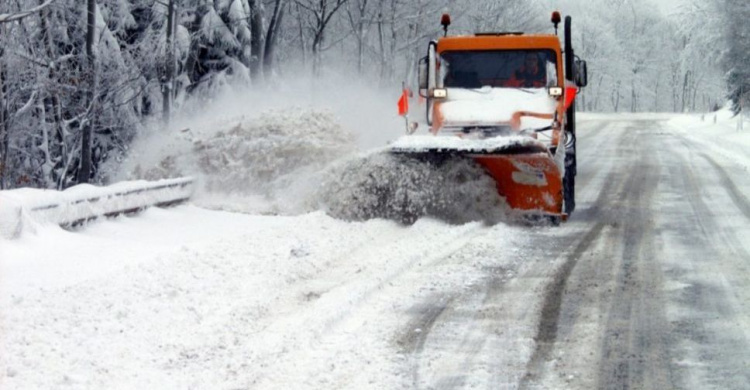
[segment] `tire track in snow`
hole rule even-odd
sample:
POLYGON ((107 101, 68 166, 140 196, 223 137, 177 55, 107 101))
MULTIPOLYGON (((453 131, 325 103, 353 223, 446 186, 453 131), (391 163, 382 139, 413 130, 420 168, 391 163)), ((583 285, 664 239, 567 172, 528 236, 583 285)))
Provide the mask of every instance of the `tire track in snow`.
MULTIPOLYGON (((557 335, 563 300, 568 281, 574 268, 583 255, 601 235, 603 230, 608 224, 605 217, 607 203, 611 201, 613 194, 621 193, 624 186, 622 181, 614 181, 620 174, 610 164, 606 175, 603 181, 603 187, 591 207, 577 211, 578 219, 589 220, 595 223, 582 237, 554 275, 551 282, 547 285, 535 338, 536 346, 526 368, 526 373, 519 384, 519 388, 523 389, 528 388, 539 379, 545 364, 548 360, 557 340, 557 335), (620 184, 615 188, 614 184, 620 184)), ((629 145, 634 139, 633 133, 626 129, 618 133, 616 145, 629 145)), ((582 187, 586 187, 597 176, 604 171, 600 168, 596 173, 587 175, 582 187)), ((609 162, 622 159, 625 155, 625 148, 619 147, 615 152, 614 158, 610 158, 609 162)), ((604 129, 612 130, 615 125, 610 123, 604 129)))
MULTIPOLYGON (((540 317, 535 338, 536 347, 527 365, 526 373, 519 385, 520 390, 528 388, 532 382, 538 379, 544 365, 548 360, 557 339, 558 324, 560 317, 562 304, 568 280, 574 268, 582 256, 601 235, 603 230, 607 224, 603 222, 598 222, 581 239, 570 254, 566 257, 565 261, 553 277, 551 283, 547 285, 542 305, 540 317)), ((611 187, 607 186, 602 192, 592 208, 598 210, 612 193, 611 187)), ((612 171, 608 176, 607 183, 615 175, 612 171)))
POLYGON ((407 325, 406 331, 396 342, 402 349, 406 353, 411 355, 411 360, 412 388, 419 388, 420 378, 420 372, 418 366, 418 358, 424 348, 427 337, 440 316, 452 305, 455 297, 450 297, 438 296, 440 297, 427 299, 425 304, 415 306, 410 311, 415 312, 417 317, 407 325))
POLYGON ((669 388, 669 357, 664 351, 668 345, 662 302, 658 295, 661 288, 660 270, 655 260, 655 245, 649 231, 653 229, 649 210, 658 180, 658 169, 653 162, 653 154, 644 143, 652 142, 653 135, 640 122, 636 125, 631 123, 622 131, 627 135, 618 141, 612 159, 621 164, 607 178, 608 183, 592 209, 592 213, 584 218, 595 223, 568 258, 549 285, 539 325, 537 346, 527 366, 527 372, 520 384, 520 388, 561 387, 560 378, 572 379, 563 371, 577 366, 584 374, 584 388, 642 388, 669 388), (558 359, 558 355, 569 351, 582 354, 578 360, 593 362, 595 368, 565 359, 558 359), (588 355, 592 348, 599 349, 599 357, 592 360, 588 355), (587 275, 597 280, 583 279, 587 275), (571 285, 571 280, 577 280, 577 285, 571 285))
POLYGON ((619 209, 622 222, 607 238, 612 245, 621 245, 622 249, 615 284, 603 334, 597 388, 618 389, 642 388, 666 389, 674 387, 670 367, 668 327, 664 314, 664 301, 661 295, 662 287, 661 272, 654 241, 654 223, 651 209, 659 181, 660 166, 655 162, 656 150, 652 146, 659 141, 651 131, 651 127, 639 132, 631 151, 637 155, 630 160, 635 164, 627 170, 629 174, 621 203, 613 199, 613 205, 619 209))
MULTIPOLYGON (((429 389, 453 389, 467 386, 467 381, 470 377, 470 373, 474 367, 481 364, 481 352, 491 338, 482 335, 494 335, 502 326, 497 317, 502 317, 502 303, 506 299, 507 285, 508 279, 501 276, 508 272, 517 273, 517 268, 511 266, 507 268, 493 269, 489 270, 489 274, 482 283, 452 300, 451 306, 444 316, 470 325, 461 332, 461 336, 457 342, 457 348, 452 355, 455 360, 460 360, 454 370, 445 372, 429 389)), ((500 386, 495 375, 489 377, 490 388, 496 388, 500 386)), ((419 365, 414 367, 415 376, 418 380, 419 365)), ((422 387, 421 381, 415 381, 414 388, 422 387)), ((417 361, 421 358, 422 350, 418 350, 417 361)), ((449 326, 446 321, 443 325, 449 326)))
POLYGON ((536 347, 527 366, 526 374, 519 385, 520 390, 528 388, 531 381, 537 379, 544 363, 546 363, 556 342, 557 336, 558 324, 564 292, 569 277, 577 262, 593 243, 601 234, 605 224, 600 222, 591 228, 568 257, 558 272, 554 276, 552 283, 548 285, 541 310, 541 314, 535 338, 536 347))
MULTIPOLYGON (((482 267, 483 277, 469 288, 435 297, 427 297, 424 302, 413 306, 412 310, 421 311, 402 333, 401 341, 414 331, 414 324, 429 318, 431 325, 418 334, 418 342, 411 345, 402 345, 404 351, 409 357, 409 368, 412 379, 411 388, 451 389, 467 385, 467 380, 477 382, 477 371, 492 383, 494 378, 481 371, 486 363, 496 364, 495 357, 496 350, 488 347, 486 343, 496 341, 498 333, 508 329, 516 320, 507 314, 515 309, 508 307, 507 282, 515 279, 507 275, 516 274, 516 266, 522 262, 507 264, 508 259, 496 259, 503 265, 497 266, 482 267), (491 356, 481 352, 490 352, 491 356)), ((469 260, 462 257, 459 262, 469 260)))
MULTIPOLYGON (((353 311, 364 306, 365 302, 371 299, 374 294, 384 289, 386 285, 391 284, 394 280, 403 275, 409 270, 420 264, 425 265, 433 264, 445 259, 465 246, 473 239, 483 233, 478 233, 481 229, 481 225, 477 223, 471 226, 461 233, 452 237, 448 237, 437 239, 434 242, 447 242, 439 250, 426 254, 419 250, 414 253, 410 253, 408 248, 405 255, 409 260, 400 266, 388 271, 385 275, 378 279, 375 283, 368 285, 360 291, 355 293, 349 292, 349 299, 347 300, 351 309, 341 314, 326 321, 325 332, 329 332, 335 327, 347 316, 351 315, 353 311)), ((345 288, 356 280, 349 280, 341 287, 345 288)), ((402 241, 411 241, 405 237, 402 241)))

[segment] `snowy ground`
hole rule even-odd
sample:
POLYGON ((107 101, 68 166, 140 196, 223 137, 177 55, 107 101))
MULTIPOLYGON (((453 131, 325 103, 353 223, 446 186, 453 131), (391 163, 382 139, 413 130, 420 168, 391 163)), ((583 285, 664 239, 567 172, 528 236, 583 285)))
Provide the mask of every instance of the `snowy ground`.
MULTIPOLYGON (((352 223, 333 218, 320 211, 275 216, 210 210, 192 205, 149 210, 138 216, 97 222, 73 233, 49 225, 13 241, 0 240, 0 389, 101 388, 227 389, 350 388, 646 388, 741 389, 750 388, 750 194, 749 127, 739 133, 723 112, 714 126, 711 117, 650 115, 580 115, 578 209, 561 227, 533 227, 475 222, 455 225, 424 217, 410 227, 380 219, 352 223)), ((213 196, 208 202, 217 209, 255 211, 242 206, 249 196, 213 196)))

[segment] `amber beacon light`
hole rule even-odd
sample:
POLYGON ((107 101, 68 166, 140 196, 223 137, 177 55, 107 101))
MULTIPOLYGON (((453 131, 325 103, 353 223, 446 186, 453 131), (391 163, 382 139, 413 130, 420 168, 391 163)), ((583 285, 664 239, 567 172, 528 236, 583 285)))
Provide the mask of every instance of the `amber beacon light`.
POLYGON ((451 23, 451 19, 449 14, 447 13, 443 13, 441 19, 441 24, 443 28, 444 32, 444 36, 447 36, 447 30, 451 23))

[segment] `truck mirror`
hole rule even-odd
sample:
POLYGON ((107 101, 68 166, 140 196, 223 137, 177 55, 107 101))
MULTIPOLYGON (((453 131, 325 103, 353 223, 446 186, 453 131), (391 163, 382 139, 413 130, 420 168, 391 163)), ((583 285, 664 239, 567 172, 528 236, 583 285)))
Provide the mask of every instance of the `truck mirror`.
POLYGON ((418 65, 418 86, 419 90, 428 90, 428 57, 426 56, 419 60, 418 65))
POLYGON ((586 61, 582 60, 577 60, 575 65, 576 71, 576 78, 575 76, 576 85, 580 87, 585 87, 587 84, 587 65, 586 61))
POLYGON ((437 86, 436 72, 437 66, 437 42, 431 41, 428 47, 427 66, 428 68, 426 73, 427 75, 427 88, 431 90, 437 86))
POLYGON ((428 46, 427 65, 427 69, 426 73, 427 77, 427 91, 428 89, 426 105, 426 120, 428 125, 432 126, 433 120, 433 114, 432 110, 434 102, 433 101, 432 92, 437 86, 436 74, 437 64, 437 41, 431 41, 428 46))

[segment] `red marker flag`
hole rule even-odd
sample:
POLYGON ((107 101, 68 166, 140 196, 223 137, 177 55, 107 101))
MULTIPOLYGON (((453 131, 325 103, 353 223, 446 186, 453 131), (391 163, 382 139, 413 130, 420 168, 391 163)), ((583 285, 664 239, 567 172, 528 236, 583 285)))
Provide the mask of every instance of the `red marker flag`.
POLYGON ((571 106, 576 96, 577 92, 577 88, 568 86, 565 88, 565 92, 564 109, 566 110, 571 106))
POLYGON ((408 91, 405 87, 399 100, 398 101, 398 112, 400 116, 405 116, 408 112, 408 91))

